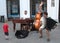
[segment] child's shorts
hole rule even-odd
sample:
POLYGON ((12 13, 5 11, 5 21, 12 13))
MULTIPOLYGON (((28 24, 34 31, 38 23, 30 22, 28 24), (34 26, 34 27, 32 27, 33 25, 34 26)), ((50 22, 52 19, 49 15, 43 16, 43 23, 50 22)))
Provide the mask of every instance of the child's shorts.
POLYGON ((4 34, 8 36, 10 34, 8 32, 4 32, 6 33, 4 34))

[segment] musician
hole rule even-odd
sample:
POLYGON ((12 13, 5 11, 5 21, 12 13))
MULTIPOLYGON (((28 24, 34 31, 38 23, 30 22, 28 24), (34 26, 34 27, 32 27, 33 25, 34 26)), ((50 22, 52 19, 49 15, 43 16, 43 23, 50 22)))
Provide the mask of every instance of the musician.
POLYGON ((45 16, 42 14, 44 13, 41 14, 40 25, 41 25, 39 29, 40 34, 40 38, 42 38, 42 30, 45 28, 46 22, 45 16))
POLYGON ((39 12, 43 12, 44 10, 44 1, 41 1, 40 5, 39 6, 39 12))
MULTIPOLYGON (((29 28, 29 24, 27 23, 23 24, 21 24, 22 30, 26 30, 31 31, 27 28, 29 28)), ((27 20, 25 19, 29 19, 29 17, 27 15, 27 10, 25 10, 24 13, 24 17, 21 19, 27 20)))
POLYGON ((46 19, 48 14, 46 13, 48 12, 44 12, 44 14, 41 14, 41 16, 40 25, 41 25, 39 29, 40 34, 40 38, 42 38, 43 37, 42 32, 43 29, 46 29, 47 39, 47 41, 50 41, 50 31, 49 33, 50 29, 50 27, 49 29, 47 25, 46 27, 47 23, 46 21, 48 20, 46 19))

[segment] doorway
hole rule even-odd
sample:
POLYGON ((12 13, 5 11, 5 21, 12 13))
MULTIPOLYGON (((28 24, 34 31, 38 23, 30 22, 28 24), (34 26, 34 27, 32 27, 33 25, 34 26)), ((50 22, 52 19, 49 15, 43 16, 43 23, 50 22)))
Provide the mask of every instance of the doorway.
POLYGON ((6 5, 7 3, 7 18, 9 19, 13 19, 20 18, 20 14, 19 5, 19 0, 5 0, 7 1, 6 5))
POLYGON ((36 13, 38 9, 39 8, 37 8, 41 0, 30 0, 30 8, 31 18, 34 18, 36 13))
POLYGON ((46 7, 47 9, 47 0, 34 0, 30 0, 30 9, 31 17, 34 18, 36 13, 39 11, 39 6, 41 2, 42 1, 44 1, 44 8, 43 6, 44 11, 48 12, 47 11, 46 7))
POLYGON ((58 18, 60 23, 60 0, 59 1, 59 13, 58 18))

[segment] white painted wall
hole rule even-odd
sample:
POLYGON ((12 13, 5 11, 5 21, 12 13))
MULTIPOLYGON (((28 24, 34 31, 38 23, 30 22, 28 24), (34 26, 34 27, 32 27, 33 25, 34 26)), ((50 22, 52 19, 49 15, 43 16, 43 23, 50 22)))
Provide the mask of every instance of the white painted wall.
POLYGON ((0 16, 3 16, 4 14, 5 19, 7 19, 7 15, 6 6, 6 0, 0 0, 0 16))
MULTIPOLYGON (((26 16, 29 18, 30 18, 30 0, 20 0, 20 18, 25 16, 24 13, 25 10, 27 10, 27 12, 28 12, 26 16)), ((0 16, 4 15, 5 19, 7 19, 7 15, 6 4, 6 0, 0 0, 0 16)))
POLYGON ((57 21, 58 21, 58 17, 59 5, 59 0, 55 0, 55 6, 53 8, 51 5, 51 0, 47 0, 47 7, 48 17, 50 17, 56 20, 57 21))
MULTIPOLYGON (((55 0, 55 7, 51 7, 51 0, 47 0, 47 8, 48 16, 58 21, 58 17, 59 5, 59 0, 55 0)), ((30 18, 30 0, 20 0, 20 18, 25 16, 24 13, 25 9, 26 10, 28 11, 27 16, 28 17, 30 18)), ((0 0, 0 15, 4 15, 7 20, 7 16, 6 5, 6 0, 0 0)))
POLYGON ((30 0, 20 0, 20 18, 24 17, 22 18, 26 17, 27 16, 29 19, 30 17, 30 0), (27 10, 27 15, 25 16, 24 13, 25 10, 27 10))

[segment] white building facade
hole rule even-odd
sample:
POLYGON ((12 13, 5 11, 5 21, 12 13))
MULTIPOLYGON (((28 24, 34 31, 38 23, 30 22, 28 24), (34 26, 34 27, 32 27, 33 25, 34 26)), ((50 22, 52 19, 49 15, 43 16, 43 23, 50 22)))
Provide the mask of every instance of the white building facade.
MULTIPOLYGON (((19 0, 19 3, 18 4, 20 5, 18 7, 20 8, 18 9, 17 11, 12 9, 10 11, 12 11, 13 13, 12 13, 9 15, 8 11, 7 11, 7 0, 0 0, 0 16, 4 16, 5 17, 5 19, 8 19, 10 17, 11 18, 11 17, 18 17, 21 18, 24 17, 25 15, 24 15, 24 11, 27 10, 27 15, 26 16, 29 18, 31 17, 31 13, 32 11, 31 11, 31 5, 30 4, 32 4, 32 1, 31 0, 19 0), (18 12, 19 9, 19 13, 16 13, 16 12, 18 12), (8 15, 10 16, 8 17, 8 15), (12 10, 13 10, 13 11, 12 10), (14 13, 15 12, 15 13, 14 13), (16 14, 15 13, 16 13, 16 14), (15 15, 14 14, 15 14, 15 15)), ((59 22, 59 0, 47 0, 47 12, 48 12, 48 16, 59 22)), ((16 6, 15 8, 17 8, 16 6)), ((9 0, 10 1, 10 0, 9 0)), ((16 1, 16 0, 15 1, 16 1)), ((16 3, 15 3, 16 4, 16 3)), ((14 4, 13 4, 14 5, 14 4)), ((10 7, 9 7, 10 8, 10 7)))

